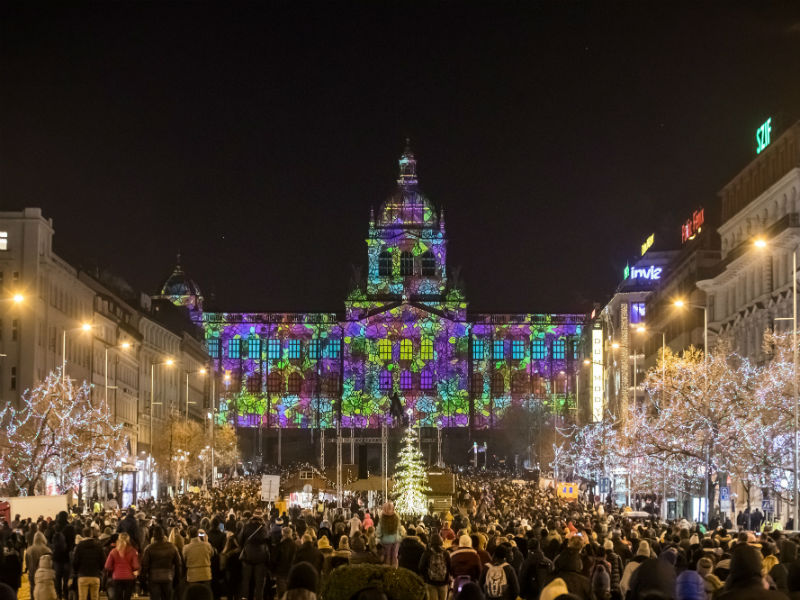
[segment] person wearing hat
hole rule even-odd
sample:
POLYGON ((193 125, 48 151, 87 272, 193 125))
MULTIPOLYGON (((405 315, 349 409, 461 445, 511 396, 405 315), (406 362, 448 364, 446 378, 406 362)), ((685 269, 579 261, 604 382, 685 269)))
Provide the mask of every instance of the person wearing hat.
POLYGON ((786 596, 780 592, 768 589, 762 572, 763 563, 760 551, 749 544, 738 544, 733 551, 730 566, 730 571, 725 581, 723 592, 718 596, 718 600, 785 600, 786 596))
POLYGON ((702 557, 697 564, 697 573, 703 578, 706 595, 706 600, 712 600, 712 598, 716 593, 722 587, 722 583, 718 577, 712 572, 714 567, 712 559, 708 557, 702 557))
MULTIPOLYGON (((295 552, 293 565, 302 562, 307 562, 312 565, 318 574, 321 573, 324 565, 324 557, 320 550, 315 546, 313 538, 311 534, 307 532, 302 538, 302 542, 295 552)), ((327 540, 328 538, 319 538, 327 540)))
POLYGON ((183 548, 183 556, 186 569, 186 579, 187 583, 201 583, 206 584, 210 588, 212 576, 211 571, 211 562, 215 552, 213 548, 206 540, 206 532, 193 526, 190 530, 190 543, 183 548))
POLYGON ((631 578, 636 570, 644 561, 649 559, 651 552, 649 542, 641 540, 637 548, 636 554, 625 567, 620 582, 620 590, 623 598, 626 598, 630 587, 631 578))
POLYGON ((400 533, 400 521, 394 509, 394 505, 391 501, 387 501, 383 506, 376 534, 377 538, 380 542, 382 547, 382 557, 383 563, 394 567, 398 567, 398 557, 399 543, 401 538, 400 533))
POLYGON ((482 565, 479 555, 472 547, 472 541, 469 535, 464 534, 458 539, 458 545, 451 553, 450 557, 451 569, 454 582, 455 590, 462 586, 465 580, 479 581, 482 570, 482 565))
POLYGON ((299 562, 293 566, 289 574, 286 591, 280 598, 280 600, 316 600, 319 581, 319 576, 318 572, 310 563, 304 562, 299 562))

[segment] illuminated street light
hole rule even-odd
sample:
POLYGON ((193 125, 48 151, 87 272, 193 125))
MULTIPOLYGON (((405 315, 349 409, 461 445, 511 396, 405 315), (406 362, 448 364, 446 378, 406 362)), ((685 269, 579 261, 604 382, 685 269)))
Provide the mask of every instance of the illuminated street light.
POLYGON ((13 302, 17 304, 22 303, 24 300, 24 295, 18 293, 13 295, 13 302))

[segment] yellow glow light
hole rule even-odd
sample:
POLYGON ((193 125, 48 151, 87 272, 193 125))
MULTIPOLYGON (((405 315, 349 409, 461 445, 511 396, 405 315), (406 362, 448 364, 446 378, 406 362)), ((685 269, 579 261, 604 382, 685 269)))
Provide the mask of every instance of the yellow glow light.
POLYGON ((24 301, 24 297, 22 294, 16 293, 18 294, 14 294, 13 299, 14 302, 16 303, 20 303, 24 301))

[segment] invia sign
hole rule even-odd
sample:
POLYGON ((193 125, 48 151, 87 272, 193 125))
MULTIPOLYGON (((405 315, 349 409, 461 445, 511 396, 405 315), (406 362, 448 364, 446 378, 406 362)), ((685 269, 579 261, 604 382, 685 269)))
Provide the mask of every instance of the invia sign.
POLYGON ((626 266, 624 270, 624 279, 628 279, 629 276, 631 280, 638 279, 643 279, 651 281, 660 280, 664 268, 651 265, 646 268, 632 267, 626 266))

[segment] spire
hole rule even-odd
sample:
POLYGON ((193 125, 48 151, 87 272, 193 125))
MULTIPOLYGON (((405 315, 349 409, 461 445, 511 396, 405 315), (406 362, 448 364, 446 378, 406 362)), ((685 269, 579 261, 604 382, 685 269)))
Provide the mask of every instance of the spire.
POLYGON ((375 222, 374 211, 374 207, 370 207, 370 214, 369 225, 370 227, 374 227, 375 222))
POLYGON ((411 149, 410 143, 410 139, 406 137, 406 145, 404 151, 399 160, 399 178, 397 181, 400 186, 407 186, 416 185, 417 181, 416 162, 414 154, 411 149))
POLYGON ((175 271, 177 272, 181 271, 181 254, 179 250, 176 256, 176 264, 175 271))
POLYGON ((439 221, 440 229, 443 233, 445 229, 445 212, 443 206, 440 211, 439 221))

